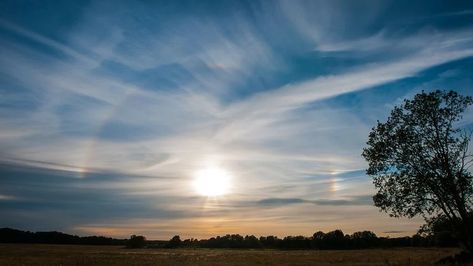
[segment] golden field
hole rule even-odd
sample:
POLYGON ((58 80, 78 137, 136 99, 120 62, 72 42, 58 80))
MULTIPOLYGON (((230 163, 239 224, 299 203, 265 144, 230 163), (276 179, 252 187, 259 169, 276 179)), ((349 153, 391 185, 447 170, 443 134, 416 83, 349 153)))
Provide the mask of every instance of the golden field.
POLYGON ((128 249, 118 246, 89 246, 67 245, 21 244, 0 244, 0 265, 141 265, 431 265, 442 258, 459 252, 459 249, 445 248, 406 248, 384 249, 350 250, 341 251, 337 250, 296 250, 292 251, 272 250, 186 249, 128 249))

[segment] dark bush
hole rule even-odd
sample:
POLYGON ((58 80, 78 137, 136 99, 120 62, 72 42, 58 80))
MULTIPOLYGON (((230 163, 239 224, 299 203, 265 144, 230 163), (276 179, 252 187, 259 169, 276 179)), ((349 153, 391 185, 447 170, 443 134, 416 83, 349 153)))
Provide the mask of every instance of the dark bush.
POLYGON ((127 240, 126 247, 131 248, 141 248, 145 247, 146 243, 146 238, 143 236, 132 235, 128 241, 127 240))
POLYGON ((181 246, 181 242, 182 242, 179 235, 175 235, 177 236, 172 237, 169 241, 166 247, 169 248, 177 248, 181 246))

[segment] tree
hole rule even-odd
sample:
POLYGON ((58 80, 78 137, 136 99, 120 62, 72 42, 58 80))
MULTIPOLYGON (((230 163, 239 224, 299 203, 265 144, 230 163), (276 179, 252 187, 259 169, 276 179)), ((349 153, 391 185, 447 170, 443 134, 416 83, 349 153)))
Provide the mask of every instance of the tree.
POLYGON ((167 245, 168 248, 178 248, 181 244, 181 240, 179 235, 176 235, 170 239, 167 245))
POLYGON ((256 236, 252 235, 248 236, 247 234, 244 239, 244 246, 248 248, 261 248, 261 244, 256 236))
POLYGON ((347 239, 342 231, 337 229, 337 230, 332 231, 328 232, 323 236, 322 249, 345 249, 347 244, 347 239))
POLYGON ((129 248, 142 248, 145 246, 146 242, 146 238, 143 236, 132 235, 128 241, 127 240, 126 246, 129 248))
POLYGON ((372 247, 376 245, 378 241, 376 234, 370 231, 358 231, 360 232, 356 232, 351 235, 351 243, 353 248, 365 248, 372 247))
POLYGON ((442 246, 454 246, 458 243, 457 239, 462 238, 456 234, 459 233, 451 230, 455 227, 452 225, 451 221, 447 219, 445 215, 440 215, 438 216, 427 219, 425 224, 420 228, 418 234, 423 235, 431 241, 433 245, 442 246))
POLYGON ((321 248, 323 245, 323 240, 325 236, 325 233, 321 231, 318 231, 314 233, 312 237, 312 245, 314 248, 321 249, 321 248))
POLYGON ((471 134, 458 127, 463 113, 473 102, 472 97, 460 95, 453 91, 437 91, 428 93, 424 92, 418 94, 412 99, 407 99, 399 106, 394 107, 386 123, 378 122, 369 135, 368 145, 363 151, 362 156, 370 163, 366 173, 373 177, 373 182, 378 191, 373 198, 375 206, 395 217, 406 216, 411 218, 421 214, 426 219, 443 214, 451 223, 463 238, 462 242, 467 251, 473 252, 472 223, 471 219, 473 190, 472 185, 472 176, 469 168, 472 162, 472 156, 468 151, 471 134))

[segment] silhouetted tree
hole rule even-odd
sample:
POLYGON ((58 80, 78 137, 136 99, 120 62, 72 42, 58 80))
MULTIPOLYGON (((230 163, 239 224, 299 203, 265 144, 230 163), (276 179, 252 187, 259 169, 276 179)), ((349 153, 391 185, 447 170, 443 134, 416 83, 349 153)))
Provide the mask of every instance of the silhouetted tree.
POLYGON ((368 146, 362 154, 369 164, 367 174, 373 176, 374 184, 378 191, 373 198, 375 205, 396 218, 402 216, 413 217, 418 215, 431 216, 444 215, 459 234, 463 236, 461 240, 468 251, 473 252, 473 228, 471 218, 473 192, 472 181, 472 175, 468 169, 471 163, 471 155, 468 151, 470 136, 457 127, 464 111, 473 101, 471 97, 462 96, 453 91, 437 91, 429 93, 423 92, 417 95, 411 100, 405 100, 402 105, 394 107, 386 123, 378 122, 377 126, 373 128, 369 135, 368 146))
POLYGON ((92 236, 80 237, 75 235, 71 235, 59 232, 33 232, 17 230, 9 228, 0 228, 0 243, 38 243, 61 244, 70 244, 93 245, 124 245, 127 240, 123 239, 115 239, 107 237, 99 236, 92 236))
POLYGON ((281 241, 280 246, 281 248, 288 249, 310 249, 311 245, 311 241, 310 239, 303 236, 287 236, 281 241))
MULTIPOLYGON (((156 240, 147 240, 142 236, 131 236, 129 240, 121 239, 116 239, 99 236, 92 236, 82 237, 66 234, 59 232, 35 232, 23 231, 7 228, 0 228, 0 243, 39 243, 62 244, 101 245, 126 245, 127 247, 166 248, 188 247, 195 248, 263 248, 286 249, 354 249, 374 247, 397 247, 420 246, 429 246, 433 245, 448 246, 453 245, 458 242, 441 242, 447 240, 436 241, 429 232, 421 232, 411 237, 388 238, 384 237, 379 238, 373 233, 369 231, 355 232, 351 236, 345 235, 339 229, 326 234, 320 231, 315 233, 312 237, 298 236, 288 236, 283 239, 273 236, 260 237, 259 239, 252 235, 244 237, 238 234, 219 236, 201 240, 193 239, 180 240, 179 236, 173 237, 170 241, 156 240)), ((436 225, 431 228, 445 228, 445 225, 436 225)), ((443 229, 432 229, 442 232, 443 229)))
POLYGON ((434 245, 446 247, 447 246, 454 246, 458 244, 458 240, 463 237, 458 235, 458 231, 451 229, 455 228, 455 224, 459 223, 457 220, 452 226, 452 222, 444 215, 438 215, 438 216, 426 219, 426 224, 422 226, 420 230, 419 229, 419 234, 423 234, 432 241, 434 245))
POLYGON ((344 234, 341 230, 335 230, 327 233, 323 236, 323 240, 321 248, 326 249, 345 249, 347 246, 347 239, 344 234))
POLYGON ((181 240, 179 235, 176 235, 170 239, 167 245, 168 248, 176 248, 180 247, 181 243, 181 240))
POLYGON ((360 231, 362 232, 357 232, 353 233, 350 237, 351 242, 351 246, 358 249, 363 248, 367 248, 376 246, 378 243, 378 239, 375 233, 374 233, 370 231, 360 231))
POLYGON ((145 246, 146 242, 146 238, 143 236, 132 235, 128 241, 127 240, 126 246, 129 248, 142 248, 145 246))
POLYGON ((323 246, 323 241, 325 234, 325 233, 321 231, 317 231, 319 232, 314 233, 312 237, 312 247, 317 249, 321 249, 323 246))
POLYGON ((268 248, 274 248, 278 247, 278 244, 280 240, 277 236, 265 236, 267 237, 262 236, 259 240, 262 246, 268 248))
POLYGON ((199 246, 199 241, 196 239, 192 238, 190 239, 185 239, 185 240, 181 242, 181 246, 183 247, 187 247, 187 248, 191 247, 194 248, 199 246))
POLYGON ((259 248, 261 247, 261 243, 259 242, 258 238, 253 235, 248 236, 247 234, 244 239, 245 247, 250 248, 259 248))

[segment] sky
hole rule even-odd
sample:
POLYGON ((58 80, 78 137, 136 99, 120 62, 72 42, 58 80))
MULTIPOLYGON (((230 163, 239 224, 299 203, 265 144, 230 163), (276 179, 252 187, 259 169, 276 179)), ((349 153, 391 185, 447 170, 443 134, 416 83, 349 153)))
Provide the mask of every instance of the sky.
MULTIPOLYGON (((151 239, 166 239, 178 234, 183 238, 203 238, 230 233, 262 235, 311 235, 317 231, 340 229, 347 233, 368 229, 382 236, 413 235, 422 223, 422 219, 393 218, 374 207, 371 198, 376 191, 365 171, 367 164, 361 156, 370 130, 378 121, 386 120, 392 107, 423 90, 453 89, 464 95, 473 95, 473 1, 136 1, 4 1, 0 2, 0 217, 0 226, 35 231, 55 230, 82 235, 96 234, 118 237, 141 234, 151 239), (215 186, 219 195, 207 195, 205 189, 215 186), (198 185, 201 175, 211 178, 198 185), (223 178, 226 187, 218 186, 223 178)), ((462 124, 473 124, 473 110, 466 110, 462 124)))

